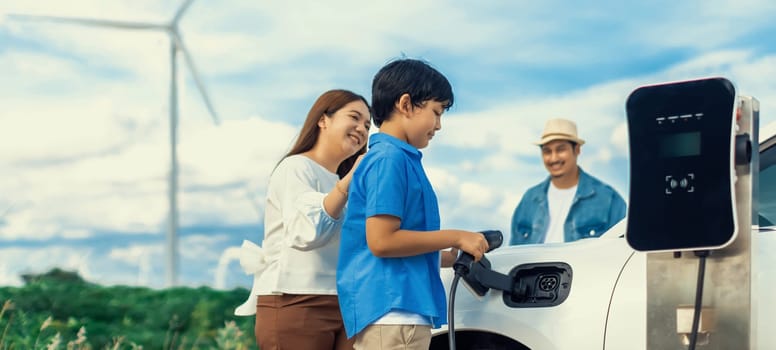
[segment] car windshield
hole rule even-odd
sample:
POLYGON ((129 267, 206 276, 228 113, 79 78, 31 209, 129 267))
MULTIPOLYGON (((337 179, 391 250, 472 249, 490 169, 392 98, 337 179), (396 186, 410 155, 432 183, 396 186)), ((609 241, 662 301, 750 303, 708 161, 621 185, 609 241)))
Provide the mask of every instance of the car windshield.
POLYGON ((761 150, 760 157, 759 192, 759 225, 763 227, 776 225, 776 141, 776 136, 772 136, 770 141, 766 141, 763 145, 764 149, 761 150))

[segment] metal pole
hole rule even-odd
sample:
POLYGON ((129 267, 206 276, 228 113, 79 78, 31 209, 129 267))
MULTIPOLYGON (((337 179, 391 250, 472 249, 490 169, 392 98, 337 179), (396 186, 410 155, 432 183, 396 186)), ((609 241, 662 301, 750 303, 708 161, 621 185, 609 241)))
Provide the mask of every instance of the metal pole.
POLYGON ((177 270, 178 254, 177 248, 178 244, 177 230, 178 228, 178 212, 177 203, 178 181, 177 140, 178 109, 177 100, 177 53, 178 49, 172 32, 170 32, 170 58, 171 62, 170 99, 169 103, 170 109, 170 158, 171 164, 169 176, 169 210, 167 242, 167 269, 166 273, 167 287, 177 286, 178 268, 177 270))

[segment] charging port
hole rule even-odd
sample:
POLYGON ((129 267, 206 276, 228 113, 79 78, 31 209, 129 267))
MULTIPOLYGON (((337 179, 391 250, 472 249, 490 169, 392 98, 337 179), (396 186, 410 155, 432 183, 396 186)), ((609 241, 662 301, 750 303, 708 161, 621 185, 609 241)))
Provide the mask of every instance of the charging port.
POLYGON ((558 262, 556 263, 539 263, 519 265, 511 270, 509 274, 512 280, 512 287, 510 292, 504 292, 503 297, 505 304, 511 307, 521 308, 530 307, 547 307, 559 305, 567 298, 570 291, 572 275, 571 267, 567 264, 558 262))
POLYGON ((538 277, 538 285, 540 290, 547 292, 553 291, 557 288, 559 279, 557 275, 542 275, 538 277))

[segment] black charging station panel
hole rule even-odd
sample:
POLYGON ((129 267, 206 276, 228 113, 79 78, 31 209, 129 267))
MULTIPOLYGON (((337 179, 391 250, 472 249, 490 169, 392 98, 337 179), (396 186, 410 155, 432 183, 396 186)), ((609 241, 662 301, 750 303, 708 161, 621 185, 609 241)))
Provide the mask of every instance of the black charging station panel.
POLYGON ((641 87, 632 92, 626 103, 630 149, 630 195, 626 236, 629 245, 638 251, 670 251, 712 249, 721 248, 733 241, 736 234, 734 187, 734 169, 732 148, 735 120, 735 88, 731 82, 723 78, 705 79, 641 87))

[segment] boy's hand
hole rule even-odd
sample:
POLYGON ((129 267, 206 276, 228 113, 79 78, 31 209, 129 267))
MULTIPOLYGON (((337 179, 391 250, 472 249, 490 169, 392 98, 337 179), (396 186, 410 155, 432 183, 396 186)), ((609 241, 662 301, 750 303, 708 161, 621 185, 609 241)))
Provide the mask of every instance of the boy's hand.
POLYGON ((465 231, 460 231, 460 235, 458 244, 456 247, 465 252, 471 254, 474 258, 475 262, 480 260, 489 247, 487 241, 482 233, 465 231))

